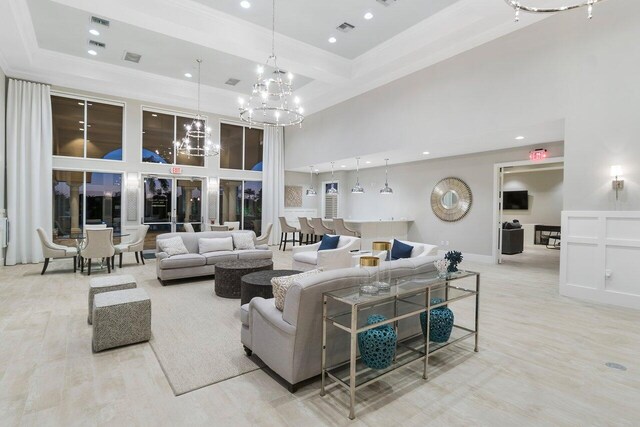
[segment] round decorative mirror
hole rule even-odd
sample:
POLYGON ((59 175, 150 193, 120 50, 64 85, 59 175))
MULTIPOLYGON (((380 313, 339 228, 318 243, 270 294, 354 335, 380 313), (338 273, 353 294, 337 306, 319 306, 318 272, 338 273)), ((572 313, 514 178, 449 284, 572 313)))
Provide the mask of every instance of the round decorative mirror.
POLYGON ((437 183, 432 192, 431 197, 431 206, 434 213, 439 219, 449 222, 453 222, 461 220, 470 210, 472 203, 472 194, 468 185, 463 181, 457 178, 449 177, 437 183))

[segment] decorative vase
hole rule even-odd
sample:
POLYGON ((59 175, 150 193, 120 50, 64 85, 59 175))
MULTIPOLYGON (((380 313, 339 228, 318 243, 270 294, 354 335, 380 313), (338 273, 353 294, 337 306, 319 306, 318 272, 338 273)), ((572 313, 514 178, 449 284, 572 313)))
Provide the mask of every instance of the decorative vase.
MULTIPOLYGON (((397 343, 397 336, 395 331, 389 323, 363 332, 358 334, 358 344, 362 362, 368 367, 374 369, 384 369, 391 366, 395 355, 397 343)), ((378 323, 387 319, 381 315, 376 314, 368 316, 367 325, 378 323)))
MULTIPOLYGON (((429 336, 431 342, 440 343, 447 342, 450 338, 454 323, 454 314, 448 307, 444 306, 430 310, 430 321, 429 336)), ((426 336, 426 312, 420 313, 420 320, 423 333, 426 336)), ((431 299, 431 304, 438 304, 444 301, 444 300, 437 298, 431 299)))
POLYGON ((441 278, 446 278, 450 264, 450 261, 449 261, 445 259, 440 259, 442 260, 438 260, 434 261, 434 265, 436 269, 438 272, 438 276, 441 278))

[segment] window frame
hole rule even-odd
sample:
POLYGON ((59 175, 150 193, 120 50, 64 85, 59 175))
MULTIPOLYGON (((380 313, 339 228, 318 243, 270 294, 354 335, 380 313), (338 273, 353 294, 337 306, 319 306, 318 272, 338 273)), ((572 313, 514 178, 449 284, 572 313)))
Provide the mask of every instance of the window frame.
POLYGON ((335 179, 332 181, 322 181, 321 187, 322 195, 322 200, 321 211, 322 219, 334 219, 332 218, 326 218, 325 214, 326 212, 326 196, 327 198, 326 190, 326 186, 335 183, 337 187, 339 193, 335 196, 336 202, 336 218, 340 217, 340 191, 341 186, 340 181, 341 180, 335 179))
MULTIPOLYGON (((50 92, 50 96, 54 96, 81 101, 85 101, 84 114, 84 132, 83 157, 59 155, 53 154, 52 158, 69 159, 78 159, 94 161, 109 162, 125 162, 127 146, 126 142, 127 116, 127 102, 120 100, 118 101, 110 99, 92 96, 86 96, 63 91, 51 90, 50 92), (122 159, 118 160, 105 159, 101 158, 91 158, 87 157, 87 104, 89 101, 116 106, 120 106, 123 108, 122 119, 122 144, 121 148, 122 152, 122 159)), ((72 169, 64 169, 68 171, 72 169)))
MULTIPOLYGON (((262 173, 262 171, 256 171, 245 169, 246 151, 246 129, 250 127, 253 128, 262 130, 264 135, 265 127, 261 125, 255 125, 249 126, 246 122, 237 121, 226 119, 220 118, 218 126, 218 143, 222 150, 222 143, 221 139, 222 133, 221 128, 223 124, 238 126, 242 127, 243 131, 242 152, 242 169, 224 168, 220 166, 221 157, 217 155, 218 159, 218 169, 222 171, 230 171, 253 172, 257 172, 262 173)), ((262 160, 264 163, 264 155, 262 160)))
MULTIPOLYGON (((177 161, 177 153, 174 146, 173 155, 173 163, 162 164, 164 163, 145 162, 143 159, 144 141, 144 113, 147 112, 168 115, 172 115, 174 119, 174 141, 176 141, 178 129, 177 128, 177 118, 180 117, 192 119, 195 118, 196 114, 187 112, 161 108, 145 105, 141 105, 140 114, 140 143, 139 162, 143 165, 158 165, 200 168, 207 168, 209 165, 209 158, 204 156, 204 163, 202 166, 178 164, 177 161)), ((208 115, 200 113, 205 120, 205 124, 210 123, 208 115)))

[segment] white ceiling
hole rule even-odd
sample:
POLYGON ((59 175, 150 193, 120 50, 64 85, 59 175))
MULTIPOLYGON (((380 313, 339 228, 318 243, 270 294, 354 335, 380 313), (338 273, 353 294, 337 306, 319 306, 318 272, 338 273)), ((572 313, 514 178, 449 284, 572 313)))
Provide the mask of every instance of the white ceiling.
MULTIPOLYGON (((276 30, 280 33, 316 47, 350 59, 357 57, 459 0, 406 0, 390 1, 391 6, 386 6, 375 0, 276 0, 276 30), (344 22, 354 25, 355 29, 347 33, 343 33, 335 28, 344 22), (363 16, 368 12, 373 13, 373 18, 367 21, 363 16), (327 41, 332 36, 338 40, 333 45, 327 41)), ((250 0, 251 7, 247 9, 242 8, 239 0, 194 0, 202 4, 269 29, 272 27, 272 0, 250 0)))

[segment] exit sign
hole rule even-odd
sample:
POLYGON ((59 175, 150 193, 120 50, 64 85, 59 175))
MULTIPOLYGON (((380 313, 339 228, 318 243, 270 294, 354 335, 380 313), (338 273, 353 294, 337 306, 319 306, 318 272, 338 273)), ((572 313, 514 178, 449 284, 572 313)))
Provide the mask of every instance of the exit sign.
POLYGON ((182 174, 182 168, 180 167, 171 167, 170 172, 172 174, 182 174))
POLYGON ((546 159, 548 156, 548 151, 545 149, 536 149, 529 152, 529 159, 533 161, 538 161, 546 159))

